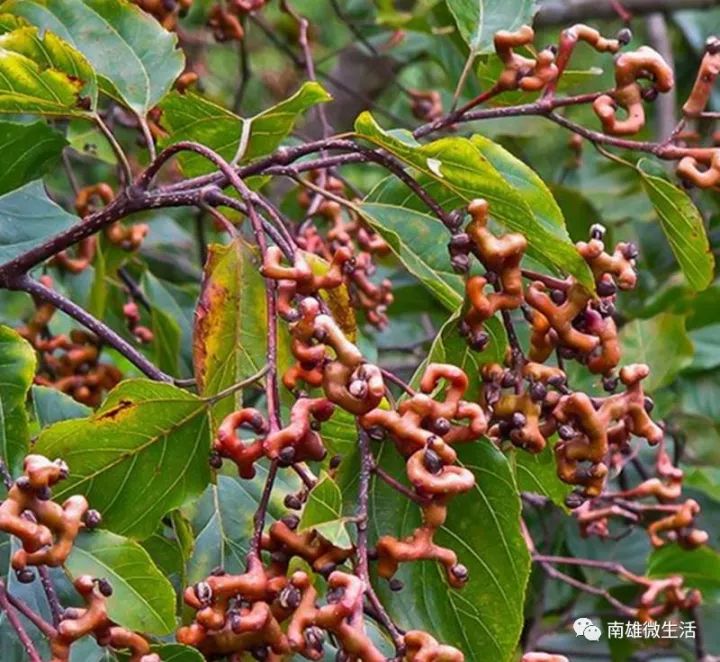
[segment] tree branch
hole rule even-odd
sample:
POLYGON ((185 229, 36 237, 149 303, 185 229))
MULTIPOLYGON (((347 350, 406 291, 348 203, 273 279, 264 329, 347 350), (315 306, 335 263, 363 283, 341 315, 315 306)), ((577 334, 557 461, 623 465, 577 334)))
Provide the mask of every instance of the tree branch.
POLYGON ((26 292, 35 298, 50 303, 58 309, 77 321, 97 335, 99 339, 117 350, 149 378, 159 381, 173 383, 173 378, 160 370, 134 347, 109 327, 82 308, 56 291, 35 280, 26 274, 22 274, 9 279, 6 283, 7 289, 26 292))
MULTIPOLYGON (((534 26, 567 25, 592 19, 613 19, 618 17, 612 2, 605 0, 552 0, 542 4, 534 20, 534 26)), ((708 9, 720 6, 720 0, 623 0, 622 5, 631 15, 638 16, 658 12, 664 13, 690 9, 708 9)))

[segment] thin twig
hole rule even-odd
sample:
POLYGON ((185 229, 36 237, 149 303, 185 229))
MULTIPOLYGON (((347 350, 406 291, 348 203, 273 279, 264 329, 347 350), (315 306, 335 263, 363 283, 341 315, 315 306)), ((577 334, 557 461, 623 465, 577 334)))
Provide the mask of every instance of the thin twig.
POLYGON ((278 468, 278 464, 277 460, 273 460, 270 464, 265 484, 258 507, 253 518, 254 528, 248 551, 248 558, 255 557, 259 559, 261 539, 271 495, 278 468))
POLYGON ((84 309, 59 293, 27 275, 23 274, 9 280, 6 285, 8 289, 25 292, 40 300, 48 302, 96 334, 100 340, 117 350, 147 376, 157 381, 172 382, 173 378, 160 370, 134 347, 112 329, 89 313, 84 309))
POLYGON ((28 635, 14 608, 10 603, 8 594, 4 584, 0 579, 0 609, 6 613, 7 619, 12 628, 16 633, 28 657, 29 662, 43 662, 32 641, 28 635))
POLYGON ((127 289, 131 297, 138 302, 148 311, 151 309, 151 305, 147 298, 137 283, 128 272, 126 266, 122 266, 117 269, 118 276, 127 289))
POLYGON ((204 401, 213 404, 253 384, 261 379, 268 373, 270 367, 266 364, 261 370, 241 381, 236 383, 214 395, 204 398, 204 401))
POLYGON ((128 160, 127 156, 112 132, 99 115, 95 114, 94 118, 95 122, 100 130, 108 141, 120 164, 122 169, 126 184, 130 184, 133 179, 132 169, 128 160))
POLYGON ((410 500, 420 505, 427 505, 428 500, 411 489, 402 484, 395 478, 375 463, 373 465, 373 473, 384 482, 398 492, 410 500))
POLYGON ((47 638, 51 639, 58 635, 55 627, 46 621, 38 614, 20 599, 7 592, 6 595, 9 603, 26 618, 47 638))
POLYGON ((47 566, 42 565, 38 567, 38 571, 43 589, 45 593, 51 612, 54 626, 57 627, 62 619, 63 608, 60 602, 50 576, 47 566))
POLYGON ((8 490, 13 486, 14 480, 6 464, 4 459, 0 458, 0 478, 4 486, 8 490))
POLYGON ((403 658, 405 653, 404 639, 376 596, 371 584, 368 561, 368 519, 369 495, 371 476, 376 467, 370 447, 370 438, 365 430, 358 428, 358 441, 361 465, 356 514, 357 539, 356 546, 357 567, 356 572, 365 585, 365 592, 380 621, 388 631, 393 640, 398 658, 403 658))

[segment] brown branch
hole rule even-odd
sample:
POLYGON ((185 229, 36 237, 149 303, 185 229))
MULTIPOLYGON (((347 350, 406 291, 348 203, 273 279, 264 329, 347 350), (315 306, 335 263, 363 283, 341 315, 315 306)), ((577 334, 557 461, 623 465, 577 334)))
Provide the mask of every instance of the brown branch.
MULTIPOLYGON (((565 25, 587 21, 591 19, 612 19, 617 18, 617 13, 613 3, 608 0, 552 0, 542 4, 534 20, 534 26, 565 25)), ((691 9, 709 9, 720 6, 720 0, 623 0, 622 4, 625 10, 635 16, 639 16, 659 12, 665 13, 691 9)))

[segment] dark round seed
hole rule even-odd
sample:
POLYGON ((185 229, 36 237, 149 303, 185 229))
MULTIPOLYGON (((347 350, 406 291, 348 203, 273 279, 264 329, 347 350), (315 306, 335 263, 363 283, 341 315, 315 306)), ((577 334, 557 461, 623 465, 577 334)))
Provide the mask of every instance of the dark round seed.
POLYGON ((449 420, 443 417, 439 417, 433 421, 431 426, 434 432, 441 436, 443 436, 448 433, 451 427, 451 424, 449 420))
POLYGON ((571 426, 567 425, 561 425, 558 429, 558 434, 562 440, 569 440, 575 437, 575 430, 571 426))
POLYGON ((402 581, 398 579, 394 578, 389 580, 389 587, 391 591, 396 592, 401 591, 404 587, 404 585, 402 581))
POLYGON ((463 274, 468 272, 470 264, 469 259, 467 255, 459 254, 461 255, 456 255, 451 258, 451 266, 454 272, 459 274, 463 274))
POLYGON ((617 377, 606 377, 602 379, 603 389, 607 392, 612 393, 617 389, 618 385, 618 381, 619 381, 617 377))
POLYGON ((309 647, 317 650, 321 650, 325 639, 325 635, 323 630, 316 626, 311 626, 305 630, 304 635, 305 642, 309 647))
POLYGON ((33 582, 35 578, 35 574, 28 568, 16 571, 16 577, 19 582, 24 584, 28 584, 33 582))
POLYGON ((213 592, 211 586, 206 582, 198 582, 194 587, 194 592, 198 600, 202 603, 208 603, 212 600, 213 592))
POLYGON ((386 436, 386 432, 384 428, 377 426, 373 426, 367 430, 368 435, 372 440, 376 441, 380 441, 384 440, 386 436))
POLYGON ((431 449, 426 449, 423 458, 423 463, 426 469, 431 473, 436 474, 440 472, 443 465, 442 461, 436 452, 431 449))
POLYGON ((483 331, 473 334, 473 335, 470 341, 470 345, 472 349, 478 351, 482 351, 486 346, 489 340, 488 334, 483 331))
POLYGON ((102 521, 102 517, 98 510, 91 509, 86 512, 84 519, 85 527, 91 530, 98 527, 102 521))
POLYGON ((462 564, 456 564, 450 568, 450 571, 455 578, 462 582, 468 581, 469 573, 467 567, 462 564))
POLYGON ((278 457, 281 463, 288 465, 294 461, 295 455, 295 447, 289 446, 282 449, 279 454, 278 457))
POLYGON ((645 101, 652 103, 657 99, 659 93, 656 87, 652 87, 647 89, 642 92, 642 96, 645 101))
POLYGON ((268 655, 269 656, 267 647, 259 647, 252 649, 251 653, 254 658, 259 661, 262 662, 268 659, 268 655))
POLYGON ((498 433, 500 437, 504 438, 508 437, 511 429, 511 424, 507 421, 503 420, 498 423, 498 433))
POLYGON ((300 519, 297 515, 291 514, 282 518, 281 522, 282 521, 289 529, 294 530, 296 529, 299 523, 300 519))
POLYGON ((222 456, 216 451, 212 451, 209 457, 209 463, 211 467, 215 469, 221 469, 223 462, 222 456))
POLYGON ((651 413, 653 410, 655 405, 653 399, 647 396, 644 399, 644 408, 647 413, 651 413))
POLYGON ((575 358, 576 354, 574 350, 570 348, 566 347, 560 347, 559 352, 560 356, 565 359, 571 359, 575 358))
POLYGON ((517 383, 517 377, 513 372, 507 371, 503 373, 501 381, 501 386, 504 388, 509 388, 514 387, 517 383))
POLYGON ((631 260, 637 259, 639 252, 638 248, 636 244, 630 241, 623 249, 623 254, 626 259, 631 260))
POLYGON ((568 508, 573 509, 580 507, 585 501, 585 497, 581 494, 577 492, 572 492, 566 496, 565 500, 565 504, 568 508))
POLYGON ((98 579, 98 589, 101 594, 106 597, 110 597, 113 593, 113 588, 109 581, 104 578, 100 578, 102 579, 98 579))
POLYGON ((284 505, 288 508, 294 510, 300 510, 303 504, 300 498, 296 495, 292 494, 288 494, 284 499, 284 505))
POLYGON ((614 282, 610 280, 601 280, 597 285, 597 291, 599 296, 604 297, 612 296, 617 292, 617 288, 614 282))
POLYGON ((632 31, 626 27, 620 30, 617 34, 617 41, 623 46, 629 44, 633 37, 632 31))
POLYGON ((717 54, 720 50, 720 40, 715 36, 710 36, 706 41, 705 48, 706 52, 712 55, 717 54))
POLYGON ((36 491, 36 496, 39 500, 44 501, 49 501, 52 497, 52 493, 50 487, 45 486, 40 489, 36 491))
POLYGON ((233 612, 230 616, 229 620, 231 628, 233 632, 238 633, 241 631, 241 616, 237 612, 233 612))
POLYGON ((287 585, 281 592, 278 599, 279 604, 285 609, 289 609, 294 610, 300 603, 302 595, 299 589, 291 585, 287 585))
POLYGON ((547 394, 547 388, 543 383, 539 382, 535 382, 531 384, 529 391, 531 399, 536 402, 542 401, 546 398, 547 394))
POLYGON ((591 239, 598 240, 603 240, 606 232, 606 228, 600 223, 594 223, 590 228, 590 235, 591 239))
POLYGON ((460 233, 453 236, 450 241, 448 245, 450 249, 454 251, 461 250, 467 251, 471 245, 471 241, 469 235, 466 233, 460 233))
POLYGON ((511 428, 521 428, 526 425, 527 419, 525 415, 521 412, 513 412, 511 419, 511 428))
POLYGON ((553 302, 557 305, 561 305, 566 302, 567 297, 565 292, 559 289, 553 289, 550 293, 550 297, 553 302))

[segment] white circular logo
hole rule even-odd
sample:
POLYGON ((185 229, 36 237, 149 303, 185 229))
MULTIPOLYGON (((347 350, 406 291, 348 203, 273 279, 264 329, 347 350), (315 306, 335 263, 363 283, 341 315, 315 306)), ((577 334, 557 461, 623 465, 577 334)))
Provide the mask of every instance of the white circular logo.
POLYGON ((577 636, 583 636, 590 641, 598 641, 601 636, 601 630, 595 625, 591 619, 587 618, 577 618, 573 624, 573 628, 577 636))

